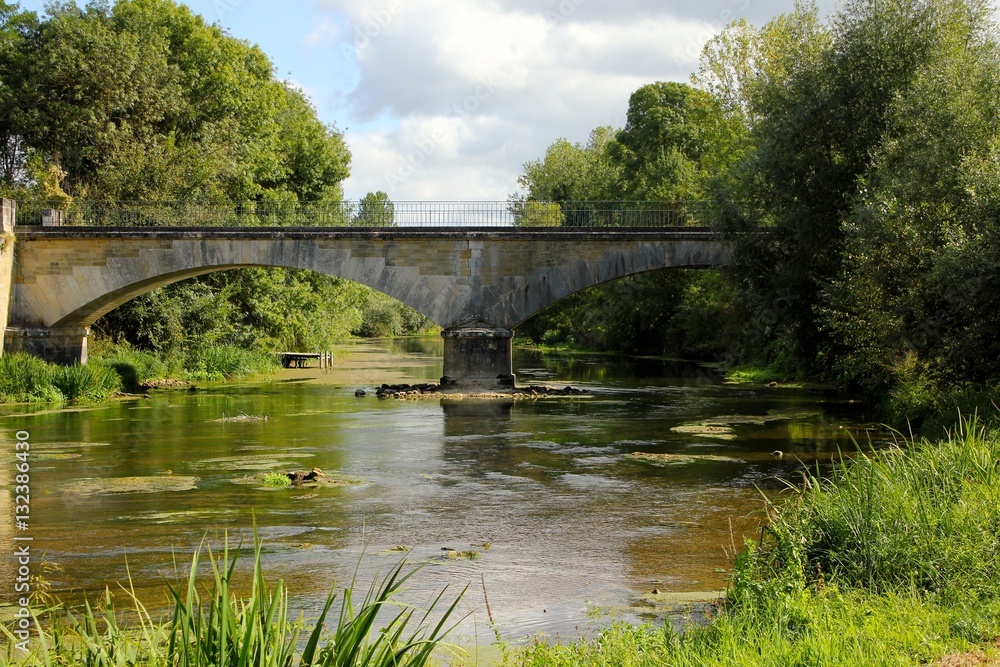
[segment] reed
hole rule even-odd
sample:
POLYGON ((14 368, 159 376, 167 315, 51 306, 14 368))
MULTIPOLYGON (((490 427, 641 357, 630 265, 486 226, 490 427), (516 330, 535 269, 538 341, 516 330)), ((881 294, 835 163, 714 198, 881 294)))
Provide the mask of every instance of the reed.
MULTIPOLYGON (((419 568, 407 570, 404 562, 394 566, 384 578, 373 582, 357 605, 353 593, 356 581, 341 593, 339 615, 329 624, 330 611, 339 600, 335 588, 328 596, 317 619, 308 622, 301 616, 293 620, 289 608, 289 594, 282 581, 272 585, 266 581, 261 562, 261 542, 256 537, 250 597, 240 598, 232 590, 240 551, 231 552, 227 541, 220 556, 207 552, 212 587, 203 595, 198 578, 202 549, 194 553, 187 580, 167 587, 173 608, 166 620, 155 620, 129 586, 126 590, 133 622, 122 624, 110 591, 105 593, 100 614, 89 603, 78 613, 56 608, 42 615, 47 626, 35 640, 32 653, 17 657, 11 640, 5 653, 0 651, 0 666, 55 667, 63 665, 181 667, 424 667, 454 625, 448 625, 462 594, 434 619, 446 591, 442 591, 423 611, 395 600, 396 595, 419 568), (384 612, 392 612, 387 623, 379 629, 384 612)), ((14 638, 9 629, 2 627, 9 641, 14 638)))

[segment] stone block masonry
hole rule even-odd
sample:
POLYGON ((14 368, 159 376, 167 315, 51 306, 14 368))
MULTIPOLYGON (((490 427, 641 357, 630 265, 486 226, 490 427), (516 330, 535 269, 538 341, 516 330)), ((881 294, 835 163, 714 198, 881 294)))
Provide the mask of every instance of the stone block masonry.
POLYGON ((272 266, 312 270, 359 282, 396 298, 445 328, 445 365, 458 383, 467 382, 482 386, 506 386, 514 382, 510 370, 510 332, 523 321, 561 298, 597 284, 648 271, 670 267, 693 268, 721 265, 728 258, 725 247, 710 230, 553 229, 549 230, 401 229, 227 228, 173 229, 34 227, 17 231, 18 259, 7 285, 12 294, 7 348, 32 350, 59 361, 85 360, 87 329, 100 316, 146 291, 205 273, 246 266, 272 266))

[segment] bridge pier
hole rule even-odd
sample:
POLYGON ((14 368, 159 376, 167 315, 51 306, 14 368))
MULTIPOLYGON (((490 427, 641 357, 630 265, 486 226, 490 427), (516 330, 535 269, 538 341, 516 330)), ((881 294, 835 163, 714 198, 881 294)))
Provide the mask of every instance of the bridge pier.
POLYGON ((6 327, 5 348, 6 353, 26 352, 51 362, 67 365, 78 363, 86 364, 88 355, 87 348, 87 340, 90 332, 89 327, 45 328, 15 327, 6 327))
POLYGON ((484 390, 513 388, 515 379, 512 369, 512 330, 481 324, 474 324, 445 329, 442 333, 444 340, 444 375, 441 382, 443 386, 484 390))

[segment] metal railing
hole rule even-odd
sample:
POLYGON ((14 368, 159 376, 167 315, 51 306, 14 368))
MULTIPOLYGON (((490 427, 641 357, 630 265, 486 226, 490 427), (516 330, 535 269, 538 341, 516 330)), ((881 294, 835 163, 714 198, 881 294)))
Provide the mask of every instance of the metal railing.
MULTIPOLYGON (((414 201, 386 202, 373 206, 364 202, 352 201, 299 202, 293 203, 257 202, 229 203, 95 201, 50 202, 40 201, 17 202, 17 225, 41 225, 45 210, 62 211, 55 219, 63 226, 114 227, 265 227, 448 228, 529 228, 552 227, 595 228, 646 228, 709 226, 717 216, 719 206, 709 201, 672 202, 623 201, 589 202, 544 202, 513 199, 505 202, 470 202, 414 201)), ((46 224, 53 224, 49 213, 46 224)))

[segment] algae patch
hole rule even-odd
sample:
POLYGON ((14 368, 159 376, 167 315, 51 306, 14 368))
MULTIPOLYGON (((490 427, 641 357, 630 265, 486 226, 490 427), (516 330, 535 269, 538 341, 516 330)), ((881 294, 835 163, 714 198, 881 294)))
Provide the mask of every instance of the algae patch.
POLYGON ((626 458, 638 462, 663 467, 686 465, 701 462, 740 463, 746 463, 741 459, 717 455, 664 454, 635 452, 626 456, 626 458))
POLYGON ((703 422, 693 424, 687 424, 670 428, 672 432, 701 437, 723 440, 733 440, 737 437, 733 429, 728 426, 703 422))
POLYGON ((80 495, 149 493, 187 491, 197 488, 198 477, 190 476, 144 476, 109 478, 84 478, 66 484, 63 489, 65 492, 80 495))
POLYGON ((262 422, 269 421, 269 416, 265 414, 261 415, 253 415, 242 413, 235 416, 226 416, 212 421, 216 422, 231 423, 239 423, 262 422))
MULTIPOLYGON (((291 484, 280 486, 268 485, 266 480, 275 473, 260 473, 238 477, 230 480, 231 483, 239 485, 254 486, 259 490, 272 491, 280 491, 302 489, 313 489, 329 487, 335 487, 352 486, 364 484, 364 480, 357 478, 332 474, 327 475, 308 482, 304 482, 296 485, 291 484)), ((315 494, 300 497, 315 497, 315 494)))

